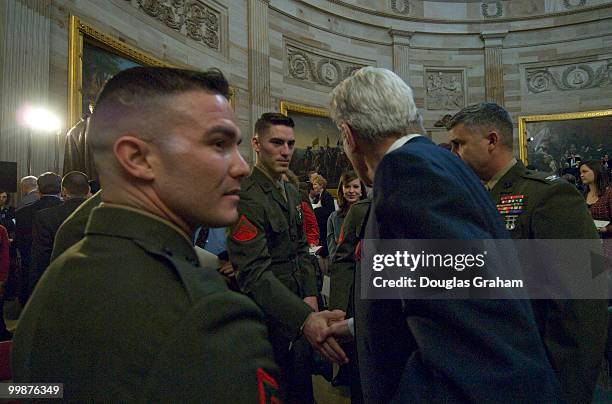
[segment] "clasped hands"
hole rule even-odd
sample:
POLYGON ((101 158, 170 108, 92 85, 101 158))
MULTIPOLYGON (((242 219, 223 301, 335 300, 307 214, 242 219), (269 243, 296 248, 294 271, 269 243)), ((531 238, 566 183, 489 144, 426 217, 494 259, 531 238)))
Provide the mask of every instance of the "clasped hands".
POLYGON ((348 322, 345 318, 345 312, 338 310, 329 311, 329 310, 318 312, 314 312, 309 315, 303 325, 302 332, 312 346, 331 362, 342 364, 348 363, 348 358, 338 342, 352 339, 352 335, 348 327, 348 322))

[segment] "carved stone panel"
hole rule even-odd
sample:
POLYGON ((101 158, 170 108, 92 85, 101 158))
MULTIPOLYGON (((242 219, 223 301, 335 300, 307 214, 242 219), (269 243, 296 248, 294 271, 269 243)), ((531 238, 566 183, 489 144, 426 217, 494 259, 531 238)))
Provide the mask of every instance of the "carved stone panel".
POLYGON ((481 10, 483 18, 498 18, 503 16, 503 6, 501 1, 487 1, 481 3, 481 10))
POLYGON ((208 48, 221 53, 224 47, 222 41, 225 36, 222 33, 224 17, 222 12, 211 5, 199 0, 136 0, 136 4, 139 10, 160 21, 170 28, 204 45, 208 48))
POLYGON ((410 13, 410 0, 391 0, 390 3, 391 7, 391 11, 396 14, 407 15, 411 14, 410 13))
POLYGON ((318 49, 290 40, 286 40, 285 44, 284 57, 285 73, 288 78, 308 82, 314 83, 328 87, 334 87, 344 79, 352 74, 354 71, 366 66, 376 64, 372 61, 362 59, 358 59, 318 49))
POLYGON ((571 9, 583 6, 586 4, 586 0, 563 0, 563 4, 566 9, 571 9))
POLYGON ((605 60, 545 67, 529 68, 525 69, 525 77, 528 93, 535 94, 547 92, 569 91, 593 88, 602 88, 612 86, 612 59, 605 60))
POLYGON ((431 110, 457 110, 463 108, 466 102, 465 83, 465 77, 464 70, 460 69, 440 69, 433 68, 425 70, 426 109, 431 110))

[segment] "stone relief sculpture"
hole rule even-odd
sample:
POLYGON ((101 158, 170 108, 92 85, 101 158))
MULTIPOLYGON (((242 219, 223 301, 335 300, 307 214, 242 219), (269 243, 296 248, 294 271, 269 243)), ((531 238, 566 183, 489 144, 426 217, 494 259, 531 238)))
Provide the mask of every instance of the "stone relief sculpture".
POLYGON ((525 76, 528 92, 534 94, 553 91, 567 91, 594 88, 602 88, 610 86, 612 82, 612 59, 607 60, 567 65, 526 69, 525 76))
POLYGON ((351 75, 355 71, 370 64, 364 63, 363 64, 319 54, 315 52, 297 47, 292 44, 287 44, 285 48, 285 63, 287 67, 287 74, 289 78, 319 84, 328 87, 334 87, 345 78, 351 75))
POLYGON ((201 1, 195 0, 137 0, 138 8, 150 16, 156 18, 172 29, 179 32, 196 41, 202 43, 209 48, 218 51, 221 49, 220 32, 220 19, 221 15, 218 11, 201 1))
POLYGON ((463 85, 463 71, 446 71, 426 70, 426 91, 427 109, 432 110, 455 110, 465 107, 465 97, 463 85))
POLYGON ((410 13, 410 5, 409 0, 391 0, 391 10, 395 13, 405 15, 409 15, 410 13))
POLYGON ((490 1, 488 2, 481 2, 481 8, 482 16, 486 18, 500 18, 503 14, 503 6, 501 1, 490 1))
POLYGON ((584 6, 586 4, 586 0, 563 0, 563 5, 568 9, 584 6))

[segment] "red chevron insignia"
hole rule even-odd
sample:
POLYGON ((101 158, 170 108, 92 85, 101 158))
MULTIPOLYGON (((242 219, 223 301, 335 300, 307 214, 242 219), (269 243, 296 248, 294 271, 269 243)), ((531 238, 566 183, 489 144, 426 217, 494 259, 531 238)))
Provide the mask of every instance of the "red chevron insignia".
POLYGON ((258 233, 256 227, 247 219, 245 215, 241 215, 239 221, 235 226, 232 234, 232 238, 237 241, 242 242, 250 241, 256 237, 258 233))

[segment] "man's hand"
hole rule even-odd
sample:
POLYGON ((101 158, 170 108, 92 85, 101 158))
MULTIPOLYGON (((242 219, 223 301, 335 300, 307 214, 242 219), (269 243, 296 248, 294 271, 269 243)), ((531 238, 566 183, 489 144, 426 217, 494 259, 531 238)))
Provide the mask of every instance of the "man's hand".
POLYGON ((218 268, 219 273, 228 277, 233 277, 235 276, 235 272, 231 262, 222 260, 219 260, 220 267, 218 268))
POLYGON ((316 312, 318 312, 318 306, 317 297, 315 296, 308 296, 303 299, 303 301, 307 304, 316 312))
POLYGON ((330 361, 340 364, 348 363, 348 359, 345 353, 333 337, 328 335, 329 324, 340 321, 344 319, 345 314, 342 310, 326 311, 311 313, 307 318, 303 326, 302 332, 312 346, 330 361))
POLYGON ((326 338, 332 337, 336 340, 340 342, 348 342, 354 339, 353 335, 350 330, 348 324, 348 319, 344 319, 344 320, 332 322, 328 328, 325 333, 326 338))

